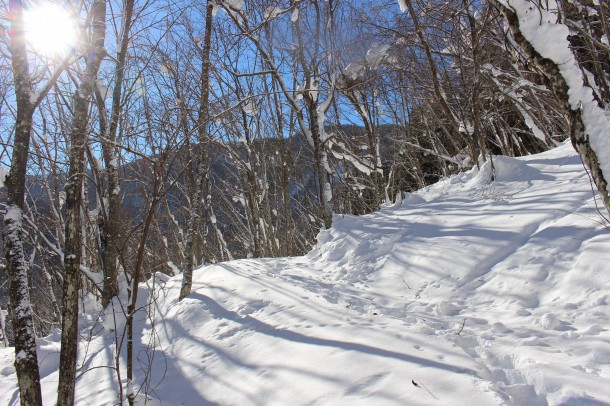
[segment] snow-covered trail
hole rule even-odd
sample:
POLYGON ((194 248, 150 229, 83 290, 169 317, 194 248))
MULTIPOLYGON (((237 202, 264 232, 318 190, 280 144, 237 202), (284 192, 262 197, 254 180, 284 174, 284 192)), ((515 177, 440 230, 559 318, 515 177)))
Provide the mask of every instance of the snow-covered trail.
POLYGON ((575 404, 610 404, 610 387, 601 383, 610 377, 610 346, 608 301, 610 290, 610 256, 607 249, 610 239, 595 210, 588 178, 578 157, 566 146, 534 157, 518 159, 499 157, 495 159, 496 183, 488 183, 488 168, 454 177, 408 197, 402 205, 364 217, 336 221, 333 229, 320 236, 323 241, 309 256, 325 274, 326 279, 355 285, 360 298, 354 300, 362 309, 375 308, 378 313, 415 321, 411 329, 421 333, 444 337, 461 348, 489 372, 486 376, 506 403, 518 405, 575 404), (459 336, 452 331, 463 324, 459 336), (397 301, 395 297, 404 297, 408 303, 397 301))
MULTIPOLYGON (((607 300, 610 286, 606 267, 610 258, 603 248, 610 240, 593 209, 588 179, 577 156, 566 146, 539 156, 522 159, 496 157, 496 182, 489 183, 488 169, 462 174, 407 197, 403 203, 364 217, 337 216, 332 229, 321 233, 317 247, 304 258, 238 261, 200 269, 195 292, 187 303, 171 305, 164 318, 188 325, 202 321, 195 329, 199 337, 182 348, 167 336, 175 359, 190 359, 203 348, 206 372, 202 373, 201 396, 221 404, 474 404, 544 405, 549 404, 601 404, 610 398, 610 389, 600 383, 609 376, 610 344, 607 300), (430 389, 413 386, 412 379, 430 389)), ((168 282, 169 303, 175 303, 179 281, 168 282)), ((180 340, 185 340, 183 332, 173 333, 180 340)))
MULTIPOLYGON (((273 273, 287 268, 308 271, 297 262, 283 261, 237 261, 228 266, 219 265, 207 268, 210 277, 200 279, 194 294, 182 303, 170 305, 164 317, 165 321, 158 330, 160 342, 168 345, 169 357, 182 376, 197 377, 198 385, 185 381, 186 390, 197 390, 199 399, 204 399, 211 403, 238 405, 245 404, 277 405, 296 404, 386 404, 390 405, 429 404, 435 397, 413 385, 411 380, 424 384, 439 398, 447 394, 477 404, 499 404, 497 396, 486 388, 487 382, 479 377, 484 370, 460 349, 442 337, 429 337, 409 332, 409 321, 372 312, 364 313, 348 307, 348 299, 328 302, 326 293, 331 288, 320 281, 310 280, 308 285, 302 285, 298 276, 293 273, 289 276, 273 273)), ((174 379, 164 379, 158 390, 167 395, 176 384, 174 379)), ((173 294, 179 287, 178 282, 170 281, 167 286, 170 302, 174 304, 173 294)), ((164 400, 179 404, 184 398, 184 392, 179 391, 164 400)))
MULTIPOLYGON (((364 217, 336 216, 332 228, 319 234, 317 246, 305 257, 232 261, 197 269, 191 296, 179 303, 180 278, 159 277, 145 289, 157 297, 147 316, 141 311, 138 387, 147 387, 148 396, 138 396, 141 404, 157 405, 507 405, 610 405, 610 234, 599 222, 586 173, 569 144, 546 153, 521 159, 495 157, 496 181, 490 184, 488 167, 461 174, 405 197, 403 202, 364 217)), ((84 373, 77 383, 78 404, 104 405, 116 403, 116 376, 106 368, 94 368, 84 373)), ((111 364, 111 333, 93 339, 82 352, 88 368, 111 364)), ((15 376, 8 363, 10 349, 0 349, 0 384, 15 387, 15 376)), ((58 378, 47 358, 43 383, 47 399, 51 399, 58 378)), ((0 404, 15 404, 15 389, 0 394, 0 404)), ((58 347, 56 336, 42 341, 41 352, 58 347)))

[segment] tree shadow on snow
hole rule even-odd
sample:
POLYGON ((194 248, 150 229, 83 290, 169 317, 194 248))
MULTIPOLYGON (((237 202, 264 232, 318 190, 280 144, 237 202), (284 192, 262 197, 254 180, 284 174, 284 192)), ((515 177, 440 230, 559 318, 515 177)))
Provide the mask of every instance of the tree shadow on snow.
POLYGON ((597 400, 591 397, 585 395, 585 396, 572 397, 561 402, 558 406, 610 406, 610 403, 605 402, 597 400))
POLYGON ((391 358, 407 362, 450 371, 458 373, 467 373, 474 376, 478 376, 475 370, 418 357, 411 355, 358 343, 319 338, 309 336, 289 330, 276 328, 268 324, 250 316, 241 317, 238 313, 226 309, 213 299, 200 293, 194 292, 189 297, 200 301, 205 304, 214 317, 220 319, 227 319, 243 325, 246 328, 255 331, 259 333, 284 339, 291 341, 320 346, 332 347, 349 351, 354 351, 381 357, 391 358))

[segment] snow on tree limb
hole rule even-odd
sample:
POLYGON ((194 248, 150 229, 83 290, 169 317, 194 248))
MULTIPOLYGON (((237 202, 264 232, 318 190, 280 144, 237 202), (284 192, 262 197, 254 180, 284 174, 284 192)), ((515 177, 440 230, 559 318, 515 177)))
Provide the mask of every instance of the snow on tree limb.
POLYGON ((610 198, 608 194, 607 179, 610 174, 610 124, 604 110, 595 99, 592 88, 585 83, 581 67, 570 47, 568 36, 570 32, 567 26, 559 22, 559 11, 556 2, 549 2, 546 9, 529 0, 491 0, 505 15, 516 43, 521 47, 543 76, 547 78, 555 95, 570 113, 572 143, 589 169, 606 208, 610 213, 610 198))

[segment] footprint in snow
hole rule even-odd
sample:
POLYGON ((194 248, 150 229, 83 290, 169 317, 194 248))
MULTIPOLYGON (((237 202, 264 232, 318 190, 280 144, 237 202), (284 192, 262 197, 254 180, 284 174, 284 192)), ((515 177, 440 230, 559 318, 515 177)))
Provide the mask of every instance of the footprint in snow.
POLYGON ((232 337, 244 329, 242 326, 235 326, 222 330, 218 330, 216 333, 216 338, 219 340, 224 340, 232 337))
POLYGON ((248 303, 240 305, 237 310, 236 313, 242 317, 245 317, 261 310, 268 306, 271 302, 263 300, 255 300, 248 303))

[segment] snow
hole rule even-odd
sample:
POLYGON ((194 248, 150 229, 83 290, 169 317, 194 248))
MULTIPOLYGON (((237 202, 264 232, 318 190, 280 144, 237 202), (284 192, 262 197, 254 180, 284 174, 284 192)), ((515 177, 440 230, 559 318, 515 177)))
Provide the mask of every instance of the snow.
POLYGON ((559 23, 557 7, 555 2, 547 2, 547 9, 540 8, 534 2, 526 0, 500 0, 508 7, 512 8, 518 16, 520 29, 523 35, 542 56, 551 60, 556 63, 569 88, 568 95, 571 109, 581 109, 583 122, 593 150, 597 153, 601 169, 607 178, 610 173, 610 157, 602 152, 610 150, 610 139, 607 135, 610 131, 610 122, 603 109, 600 108, 594 98, 592 89, 584 83, 582 72, 569 44, 568 37, 570 30, 566 25, 559 23))
POLYGON ((107 99, 110 95, 109 87, 101 80, 99 78, 96 82, 97 89, 98 89, 100 94, 103 99, 107 99))
POLYGON ((249 98, 249 99, 243 101, 242 104, 242 108, 245 113, 249 115, 254 116, 257 114, 258 110, 255 102, 253 99, 249 98))
POLYGON ((212 15, 216 17, 218 10, 223 10, 233 17, 241 24, 242 18, 240 14, 244 12, 244 0, 213 0, 213 4, 212 15))
MULTIPOLYGON (((6 335, 6 322, 7 310, 0 308, 0 346, 8 346, 8 338, 6 335)), ((0 370, 0 374, 2 374, 2 370, 0 370)))
POLYGON ((283 12, 284 11, 280 8, 276 6, 269 6, 265 11, 263 16, 265 20, 269 20, 275 18, 283 12))
POLYGON ((0 168, 0 188, 5 187, 6 183, 6 180, 9 175, 9 172, 5 169, 1 167, 0 168))
POLYGON ((15 361, 16 363, 23 359, 27 358, 27 356, 25 352, 24 351, 20 351, 15 357, 15 361))
MULTIPOLYGON (((490 182, 490 164, 443 180, 366 216, 336 215, 331 228, 320 233, 315 248, 302 258, 246 259, 205 266, 194 271, 192 295, 178 303, 181 277, 156 277, 142 284, 139 304, 135 319, 137 362, 132 386, 139 404, 190 405, 436 405, 603 405, 610 397, 610 282, 608 272, 610 235, 602 225, 595 209, 588 177, 571 145, 565 144, 549 152, 524 158, 494 157, 496 181, 490 182), (156 300, 147 307, 147 298, 156 300)), ((118 384, 112 368, 116 349, 115 334, 121 337, 122 323, 113 323, 106 332, 96 319, 81 319, 80 373, 76 385, 76 404, 117 404, 118 384)), ((59 334, 39 340, 44 404, 55 404, 56 394, 59 334)), ((0 348, 0 405, 18 404, 13 349, 0 348)), ((124 352, 121 358, 122 388, 127 388, 124 352)), ((117 300, 113 308, 120 313, 121 303, 117 300)))
POLYGON ((366 52, 365 59, 367 63, 372 69, 376 69, 384 60, 388 58, 388 52, 391 46, 382 44, 375 44, 366 52))
POLYGON ((224 3, 224 5, 235 10, 242 11, 244 10, 244 0, 217 0, 221 3, 224 3))
POLYGON ((15 205, 8 206, 8 208, 4 216, 4 222, 6 223, 9 221, 15 222, 13 228, 21 230, 22 225, 23 213, 19 207, 15 205))
POLYGON ((353 80, 357 79, 366 72, 366 67, 364 64, 357 62, 351 62, 345 67, 344 72, 347 76, 353 80))
POLYGON ((311 77, 309 81, 310 85, 310 86, 308 90, 314 102, 317 102, 318 98, 319 91, 319 87, 317 82, 315 78, 311 77))
MULTIPOLYGON (((91 269, 81 264, 80 267, 80 271, 87 276, 90 281, 91 282, 95 284, 100 290, 103 288, 104 277, 102 273, 100 272, 95 272, 91 271, 91 269)), ((76 256, 72 254, 65 257, 68 258, 74 259, 77 257, 76 256)))
MULTIPOLYGON (((172 271, 172 275, 179 275, 180 273, 181 272, 179 267, 172 261, 167 261, 166 264, 171 270, 172 271)), ((158 273, 158 274, 163 275, 165 274, 158 273)))
POLYGON ((526 109, 521 107, 520 103, 515 103, 515 105, 521 114, 524 119, 525 123, 532 132, 533 135, 540 140, 546 143, 546 137, 544 133, 536 124, 532 116, 528 113, 526 109))
POLYGON ((377 70, 381 65, 394 63, 395 59, 389 54, 390 46, 383 44, 373 44, 367 51, 365 57, 357 61, 353 61, 346 66, 343 71, 345 75, 353 80, 356 80, 366 73, 367 69, 377 70))
POLYGON ((349 153, 347 148, 344 143, 340 142, 334 142, 332 140, 328 143, 331 148, 331 152, 336 159, 348 161, 360 172, 366 175, 370 175, 373 170, 373 165, 367 158, 356 157, 349 153), (337 151, 336 149, 332 149, 333 145, 339 147, 342 151, 337 151))
POLYGON ((404 13, 407 9, 407 7, 406 0, 398 0, 398 4, 400 9, 400 11, 404 13))
POLYGON ((242 193, 239 195, 233 196, 232 201, 237 203, 238 201, 243 207, 247 207, 247 203, 245 195, 242 193))

